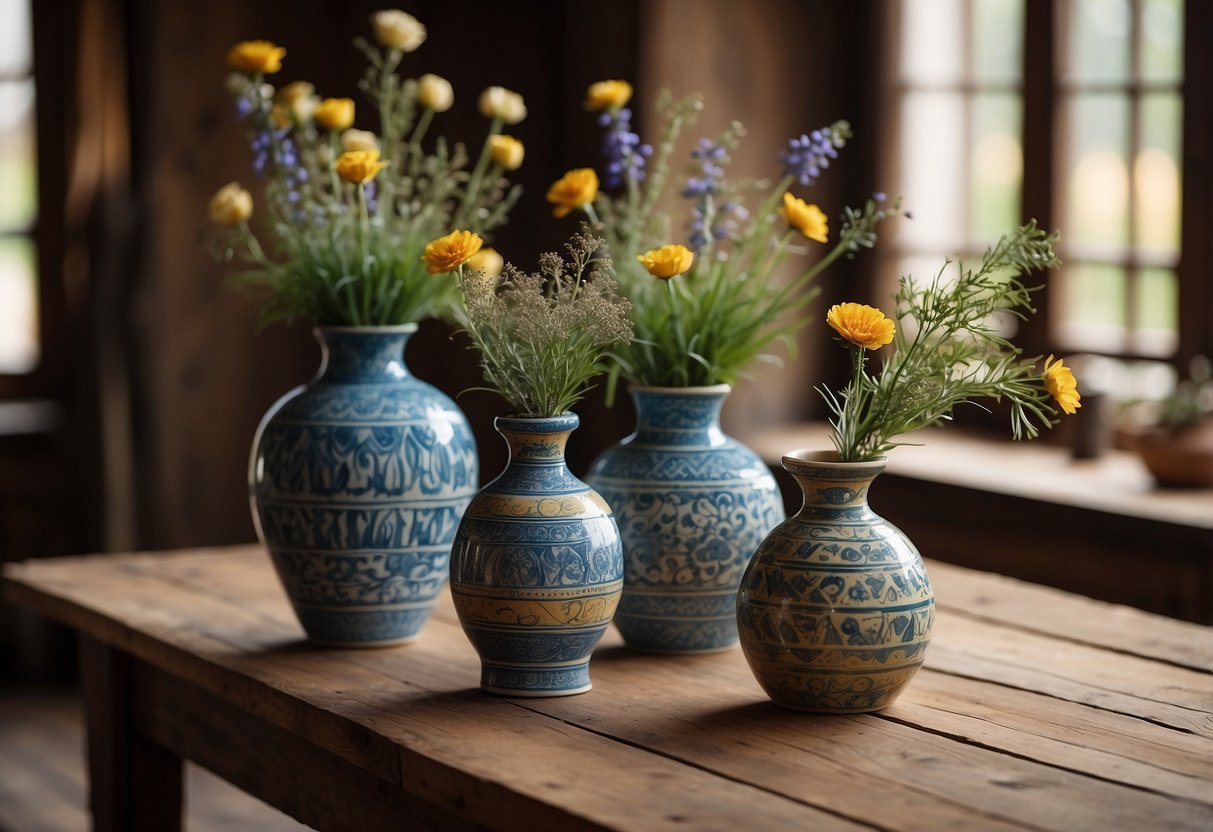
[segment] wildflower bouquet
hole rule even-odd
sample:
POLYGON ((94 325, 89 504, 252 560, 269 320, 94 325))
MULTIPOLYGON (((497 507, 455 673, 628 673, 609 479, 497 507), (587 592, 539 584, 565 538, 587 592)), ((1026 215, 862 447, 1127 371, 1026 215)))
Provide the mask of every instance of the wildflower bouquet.
POLYGON ((211 202, 211 218, 224 229, 214 243, 218 257, 248 262, 243 282, 267 286, 271 295, 262 313, 263 321, 306 317, 325 325, 396 325, 451 312, 457 297, 451 282, 428 278, 421 259, 425 244, 451 227, 466 228, 483 235, 504 223, 519 193, 502 175, 522 165, 523 143, 501 132, 505 124, 517 124, 527 113, 520 95, 496 86, 486 89, 479 99, 480 110, 490 121, 487 136, 472 168, 463 146, 438 137, 427 150, 426 139, 434 117, 452 107, 454 96, 450 83, 432 73, 405 79, 397 72, 404 58, 425 42, 426 28, 407 13, 390 9, 372 15, 376 42, 354 41, 370 63, 359 87, 377 110, 378 134, 355 128, 356 106, 351 98, 318 98, 312 85, 299 80, 276 90, 264 79, 280 70, 286 50, 266 41, 245 41, 229 50, 229 86, 250 136, 255 173, 264 177, 269 245, 264 245, 248 223, 253 210, 253 196, 237 182, 220 189, 211 202))
POLYGON ((997 318, 1008 314, 1023 320, 1031 310, 1031 291, 1020 279, 1040 269, 1056 267, 1060 263, 1052 248, 1058 235, 1046 235, 1033 221, 1006 235, 987 251, 975 271, 959 265, 954 280, 945 279, 948 263, 925 288, 908 275, 901 279, 894 312, 900 327, 878 309, 855 303, 838 304, 829 309, 826 321, 852 353, 852 378, 840 394, 819 387, 832 414, 833 441, 841 462, 871 461, 897 446, 897 436, 950 419, 955 407, 982 398, 1009 401, 1014 438, 1032 438, 1056 422, 1054 406, 1071 415, 1081 406, 1075 378, 1065 363, 1050 356, 1039 371, 1036 358, 1022 358, 1021 351, 996 331, 997 318), (892 348, 876 375, 865 371, 867 353, 892 343, 892 348))
POLYGON ((620 297, 603 241, 584 229, 566 244, 567 258, 551 252, 539 256, 539 272, 528 274, 507 263, 499 274, 464 266, 478 245, 474 238, 467 248, 452 235, 433 242, 424 255, 435 270, 456 270, 463 301, 458 318, 480 356, 486 387, 480 389, 496 391, 509 403, 513 417, 550 417, 565 413, 590 390, 590 380, 604 370, 603 354, 608 347, 625 345, 632 336, 629 301, 620 297), (450 253, 452 244, 462 248, 454 257, 450 253))
POLYGON ((874 245, 876 224, 897 209, 878 195, 858 210, 846 209, 836 243, 812 262, 807 262, 817 245, 828 245, 830 223, 822 209, 797 197, 789 190, 794 184, 810 187, 850 137, 850 126, 843 120, 792 141, 780 158, 786 171, 778 183, 726 179, 729 156, 745 133, 736 121, 715 140, 701 139, 691 154, 693 164, 680 192, 690 203, 689 237, 685 244, 671 242, 671 217, 659 207, 670 180, 670 159, 680 134, 693 123, 703 104, 697 95, 676 101, 666 91, 657 102, 664 126, 657 148, 641 142, 630 126, 631 86, 624 81, 605 81, 590 86, 585 104, 605 129, 603 149, 606 159, 602 183, 615 194, 600 192, 597 172, 588 168, 568 172, 546 195, 558 218, 580 208, 590 217, 621 261, 617 271, 624 294, 631 299, 636 338, 613 353, 612 388, 617 374, 641 385, 680 387, 735 383, 756 358, 774 359, 763 352, 776 340, 794 346, 790 335, 807 321, 799 313, 815 294, 805 287, 837 258, 874 245), (781 282, 776 270, 792 255, 801 261, 794 277, 781 282), (759 199, 752 211, 745 204, 750 195, 759 199))

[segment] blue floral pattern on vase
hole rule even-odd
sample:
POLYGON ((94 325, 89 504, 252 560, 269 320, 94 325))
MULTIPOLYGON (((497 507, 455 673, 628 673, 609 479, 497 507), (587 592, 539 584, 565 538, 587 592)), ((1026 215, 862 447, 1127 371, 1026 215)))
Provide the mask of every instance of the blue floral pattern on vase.
POLYGON ((758 682, 776 704, 793 709, 820 712, 868 712, 886 708, 908 683, 923 661, 934 619, 934 597, 920 554, 902 532, 869 509, 867 498, 869 485, 884 468, 884 460, 866 463, 839 463, 836 454, 798 451, 783 458, 784 468, 795 477, 805 496, 801 511, 774 529, 758 548, 745 574, 737 600, 737 616, 743 651, 758 682))
POLYGON ((636 431, 595 460, 587 479, 614 509, 625 551, 625 590, 615 620, 628 646, 641 650, 672 653, 707 652, 731 648, 737 641, 735 600, 742 573, 757 545, 785 515, 775 478, 755 452, 720 431, 719 414, 730 387, 721 385, 701 388, 631 388, 638 416, 636 431))
POLYGON ((622 543, 610 509, 601 497, 569 471, 564 457, 567 438, 580 422, 574 413, 550 418, 498 418, 495 425, 510 447, 510 460, 501 475, 478 493, 466 511, 455 538, 451 563, 451 590, 462 627, 482 659, 481 687, 487 692, 513 696, 556 696, 580 693, 590 689, 589 657, 615 613, 623 583, 622 543))
POLYGON ((444 393, 409 374, 402 351, 416 324, 394 327, 323 327, 315 330, 323 353, 319 372, 311 382, 286 394, 266 413, 257 432, 250 459, 249 484, 254 521, 296 613, 309 638, 316 643, 347 646, 377 646, 409 642, 418 636, 448 575, 449 549, 462 514, 478 485, 478 460, 474 439, 464 415, 444 393))

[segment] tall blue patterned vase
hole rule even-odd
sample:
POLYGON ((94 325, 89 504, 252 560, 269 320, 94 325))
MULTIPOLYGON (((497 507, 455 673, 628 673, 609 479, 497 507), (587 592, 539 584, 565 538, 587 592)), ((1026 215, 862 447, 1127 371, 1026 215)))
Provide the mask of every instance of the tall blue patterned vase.
POLYGON ((416 639, 447 579, 450 548, 458 523, 478 484, 478 460, 474 439, 464 415, 444 393, 409 374, 402 353, 415 324, 392 327, 323 327, 315 330, 322 349, 321 369, 310 383, 288 393, 269 410, 257 431, 250 459, 249 486, 255 524, 308 638, 319 644, 346 646, 377 646, 403 643, 416 639))
POLYGON ((776 480, 756 453, 720 431, 719 416, 729 385, 692 388, 633 387, 631 391, 637 411, 636 431, 597 459, 587 479, 611 505, 619 525, 625 552, 625 586, 616 622, 628 646, 645 651, 669 653, 713 652, 736 645, 735 599, 743 570, 758 544, 785 515, 776 480))
POLYGON ((932 590, 919 552, 902 532, 869 509, 867 497, 870 484, 885 468, 885 459, 863 463, 840 463, 835 452, 795 451, 783 458, 783 466, 795 478, 804 494, 804 506, 763 541, 746 572, 736 604, 743 651, 757 680, 774 703, 792 709, 820 712, 853 713, 880 710, 891 703, 922 664, 935 615, 932 590))
POLYGON ((481 688, 491 693, 526 697, 572 695, 591 688, 588 664, 593 649, 609 625, 622 591, 622 548, 615 520, 603 499, 569 471, 564 458, 568 437, 580 422, 570 413, 550 418, 498 418, 495 426, 509 444, 510 460, 501 475, 477 494, 464 516, 455 539, 451 565, 451 590, 462 627, 482 659, 481 688))

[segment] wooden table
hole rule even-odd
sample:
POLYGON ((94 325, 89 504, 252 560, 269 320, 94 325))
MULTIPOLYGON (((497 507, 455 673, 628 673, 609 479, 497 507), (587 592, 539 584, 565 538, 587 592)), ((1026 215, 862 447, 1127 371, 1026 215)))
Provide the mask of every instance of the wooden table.
POLYGON ((928 564, 939 602, 937 629, 924 668, 894 706, 876 716, 815 716, 783 711, 767 702, 738 652, 678 658, 633 654, 611 633, 591 662, 595 690, 581 696, 543 700, 500 699, 478 692, 478 663, 445 597, 420 641, 408 647, 376 650, 324 650, 306 645, 262 549, 243 548, 103 556, 15 563, 5 570, 10 597, 81 632, 96 828, 169 830, 181 824, 181 758, 190 758, 315 828, 362 830, 424 828, 687 830, 982 829, 1141 830, 1213 828, 1213 630, 941 563, 928 564))

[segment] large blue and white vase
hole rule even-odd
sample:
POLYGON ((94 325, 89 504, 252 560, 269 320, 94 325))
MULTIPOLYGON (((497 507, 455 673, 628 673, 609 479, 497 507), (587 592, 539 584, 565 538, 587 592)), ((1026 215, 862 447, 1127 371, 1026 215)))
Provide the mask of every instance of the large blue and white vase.
POLYGON ((491 693, 527 697, 571 695, 590 690, 589 658, 615 613, 623 582, 622 546, 612 511, 597 493, 571 473, 565 462, 566 441, 580 419, 573 413, 547 418, 498 418, 494 424, 509 446, 510 458, 502 473, 478 493, 465 513, 455 538, 451 564, 451 589, 460 622, 482 661, 481 688, 491 693))
POLYGON ((758 682, 776 704, 796 710, 843 713, 868 712, 886 708, 908 683, 923 662, 934 619, 934 597, 920 553, 904 534, 869 508, 868 487, 885 467, 885 458, 870 462, 839 463, 837 452, 794 451, 783 458, 784 468, 794 477, 804 494, 803 508, 772 532, 757 550, 743 580, 736 605, 743 651, 758 682))
POLYGON ((402 355, 416 324, 388 327, 319 327, 315 332, 323 351, 319 372, 311 382, 286 394, 267 412, 256 433, 250 458, 249 485, 254 521, 301 624, 313 643, 341 646, 379 646, 405 643, 418 637, 447 578, 451 543, 463 512, 478 486, 478 459, 474 438, 464 415, 443 392, 411 375, 402 355))
POLYGON ((596 459, 587 478, 612 507, 621 532, 625 554, 625 585, 616 623, 628 646, 639 650, 668 653, 713 652, 736 645, 735 600, 742 573, 757 545, 785 516, 781 495, 774 477, 757 453, 721 432, 719 418, 729 385, 686 388, 632 387, 638 422, 633 433, 596 459))

